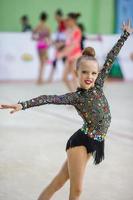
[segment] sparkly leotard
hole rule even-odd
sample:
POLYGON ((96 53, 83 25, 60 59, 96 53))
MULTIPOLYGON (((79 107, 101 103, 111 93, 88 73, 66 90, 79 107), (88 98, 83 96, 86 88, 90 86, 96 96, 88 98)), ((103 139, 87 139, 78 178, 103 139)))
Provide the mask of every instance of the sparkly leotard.
POLYGON ((24 102, 20 102, 23 110, 31 107, 38 106, 46 104, 64 104, 73 105, 76 109, 79 114, 82 118, 84 122, 82 128, 72 135, 68 141, 66 146, 66 150, 71 147, 83 145, 87 148, 87 153, 92 153, 94 159, 94 163, 97 164, 101 162, 104 158, 104 140, 106 136, 108 128, 109 128, 111 120, 111 116, 109 106, 106 98, 103 92, 103 87, 104 81, 108 74, 115 59, 124 43, 129 36, 128 32, 124 31, 124 34, 120 38, 112 49, 108 54, 105 63, 96 80, 95 85, 93 88, 86 90, 87 89, 78 88, 76 92, 69 93, 62 95, 43 95, 24 102))

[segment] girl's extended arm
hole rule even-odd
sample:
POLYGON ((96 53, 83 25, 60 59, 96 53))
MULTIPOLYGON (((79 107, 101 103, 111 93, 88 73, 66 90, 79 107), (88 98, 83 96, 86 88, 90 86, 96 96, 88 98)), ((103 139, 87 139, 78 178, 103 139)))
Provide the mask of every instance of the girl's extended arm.
POLYGON ((11 114, 21 110, 25 110, 25 109, 37 106, 48 104, 65 105, 72 105, 76 106, 78 104, 82 101, 82 99, 78 94, 77 92, 72 92, 74 93, 68 93, 61 95, 42 95, 35 98, 31 99, 27 101, 24 101, 20 102, 19 100, 18 104, 6 105, 8 104, 0 104, 0 109, 12 109, 10 113, 11 113, 11 114))
POLYGON ((121 49, 124 44, 124 43, 127 39, 130 34, 131 33, 129 33, 125 30, 123 34, 111 50, 107 55, 105 62, 102 69, 99 73, 98 77, 95 83, 100 86, 103 86, 105 78, 108 76, 110 70, 112 65, 121 49))
POLYGON ((67 93, 63 95, 42 95, 35 98, 31 99, 27 101, 21 102, 19 102, 17 103, 22 105, 22 110, 24 110, 28 108, 42 105, 47 104, 65 105, 77 105, 75 104, 79 103, 80 99, 77 93, 75 92, 71 93, 67 93))
POLYGON ((75 106, 83 101, 82 95, 81 97, 78 93, 79 92, 71 92, 73 93, 68 93, 61 95, 42 95, 35 98, 31 99, 27 101, 24 101, 20 102, 20 101, 16 104, 0 104, 0 109, 13 109, 9 112, 12 114, 18 111, 27 109, 32 107, 39 106, 47 104, 65 105, 71 105, 75 106))

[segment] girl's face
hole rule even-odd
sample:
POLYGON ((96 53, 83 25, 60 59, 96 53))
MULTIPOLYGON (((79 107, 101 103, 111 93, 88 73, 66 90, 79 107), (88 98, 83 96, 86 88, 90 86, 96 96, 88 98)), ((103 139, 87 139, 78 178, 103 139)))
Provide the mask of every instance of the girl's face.
POLYGON ((73 19, 68 17, 66 20, 66 26, 69 28, 73 27, 75 24, 75 20, 73 19))
POLYGON ((91 60, 87 60, 85 61, 81 61, 81 63, 77 71, 76 72, 79 82, 80 86, 81 87, 85 89, 89 89, 93 87, 94 87, 95 82, 98 76, 98 63, 95 61, 91 60))
POLYGON ((60 15, 55 14, 55 19, 58 23, 59 22, 61 21, 62 17, 58 16, 60 15))

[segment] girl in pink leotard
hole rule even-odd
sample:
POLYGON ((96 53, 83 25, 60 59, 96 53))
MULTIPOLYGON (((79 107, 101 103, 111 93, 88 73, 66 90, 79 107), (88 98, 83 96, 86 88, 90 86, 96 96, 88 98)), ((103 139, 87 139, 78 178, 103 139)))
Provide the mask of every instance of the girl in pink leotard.
POLYGON ((46 24, 47 19, 47 15, 44 11, 43 13, 41 13, 40 17, 40 21, 39 23, 33 32, 33 39, 37 40, 37 47, 40 63, 40 67, 39 72, 38 79, 37 83, 40 84, 44 83, 43 82, 43 77, 44 67, 48 59, 47 56, 47 51, 49 47, 50 41, 50 29, 46 24))
POLYGON ((66 35, 66 46, 63 50, 63 51, 58 54, 57 57, 60 58, 64 57, 64 55, 67 59, 65 67, 63 74, 63 80, 66 84, 70 91, 74 91, 77 86, 76 80, 75 69, 75 61, 81 54, 81 47, 80 42, 81 44, 81 38, 82 36, 81 31, 77 24, 77 20, 80 15, 79 13, 70 13, 67 15, 66 24, 67 28, 66 35), (72 76, 72 80, 69 80, 69 79, 68 75, 71 74, 72 76))

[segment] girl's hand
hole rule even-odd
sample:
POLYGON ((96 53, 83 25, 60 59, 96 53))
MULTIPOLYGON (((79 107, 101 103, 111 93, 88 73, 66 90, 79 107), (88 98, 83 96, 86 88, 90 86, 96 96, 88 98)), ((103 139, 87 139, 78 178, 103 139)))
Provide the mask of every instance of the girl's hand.
POLYGON ((129 34, 133 33, 133 28, 131 27, 131 23, 129 19, 127 23, 125 22, 123 22, 122 26, 122 30, 125 31, 125 30, 129 33, 131 33, 129 34))
POLYGON ((12 114, 18 111, 22 110, 22 105, 20 104, 16 104, 10 105, 0 104, 0 109, 13 109, 9 112, 12 114))

